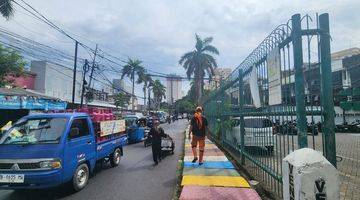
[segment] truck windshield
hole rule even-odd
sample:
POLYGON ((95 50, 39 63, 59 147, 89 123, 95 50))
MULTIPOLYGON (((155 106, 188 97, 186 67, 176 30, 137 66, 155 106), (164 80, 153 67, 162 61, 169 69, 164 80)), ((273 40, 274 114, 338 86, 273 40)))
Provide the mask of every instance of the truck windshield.
POLYGON ((126 127, 128 127, 134 125, 137 119, 138 118, 125 118, 126 127))
POLYGON ((20 121, 12 126, 9 130, 4 133, 0 139, 0 144, 20 144, 22 145, 31 144, 59 143, 61 137, 64 131, 66 126, 67 120, 66 118, 34 118, 32 119, 28 119, 20 121))

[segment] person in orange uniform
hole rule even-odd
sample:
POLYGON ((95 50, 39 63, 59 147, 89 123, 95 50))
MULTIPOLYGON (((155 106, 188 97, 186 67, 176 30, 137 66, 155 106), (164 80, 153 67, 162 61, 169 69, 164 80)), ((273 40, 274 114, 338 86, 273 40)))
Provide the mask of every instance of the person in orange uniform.
POLYGON ((195 113, 192 119, 191 119, 189 131, 189 139, 191 138, 190 136, 192 135, 191 145, 194 158, 192 162, 193 163, 197 163, 195 162, 199 160, 199 165, 203 165, 203 159, 205 144, 206 131, 210 132, 210 131, 208 127, 208 122, 206 118, 202 115, 203 111, 202 107, 197 107, 195 111, 195 113), (197 145, 199 145, 199 159, 197 156, 197 145))

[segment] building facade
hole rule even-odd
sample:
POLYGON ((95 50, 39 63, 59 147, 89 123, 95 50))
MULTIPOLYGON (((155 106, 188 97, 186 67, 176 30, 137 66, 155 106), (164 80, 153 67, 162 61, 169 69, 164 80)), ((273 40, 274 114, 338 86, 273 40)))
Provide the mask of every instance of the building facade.
MULTIPOLYGON (((30 71, 36 75, 34 86, 34 90, 43 94, 49 96, 60 99, 70 102, 72 101, 73 75, 73 70, 66 67, 57 65, 46 61, 31 61, 30 71)), ((81 97, 82 83, 83 76, 81 71, 77 71, 76 77, 75 92, 75 102, 80 102, 81 97)))
POLYGON ((25 89, 29 89, 34 90, 36 74, 26 71, 25 70, 24 74, 23 74, 19 76, 12 75, 8 75, 6 78, 7 81, 10 82, 10 87, 16 87, 25 89))
POLYGON ((173 75, 166 78, 166 102, 170 104, 172 104, 177 100, 181 99, 183 97, 182 94, 182 81, 181 77, 174 75, 173 75))
POLYGON ((223 80, 224 80, 231 74, 232 70, 231 68, 216 68, 214 72, 214 75, 211 81, 210 82, 206 81, 204 85, 204 89, 207 90, 214 90, 219 87, 222 81, 223 80))
POLYGON ((124 91, 129 93, 133 92, 131 90, 131 87, 127 85, 123 79, 113 79, 113 94, 118 94, 116 93, 124 92, 124 91))

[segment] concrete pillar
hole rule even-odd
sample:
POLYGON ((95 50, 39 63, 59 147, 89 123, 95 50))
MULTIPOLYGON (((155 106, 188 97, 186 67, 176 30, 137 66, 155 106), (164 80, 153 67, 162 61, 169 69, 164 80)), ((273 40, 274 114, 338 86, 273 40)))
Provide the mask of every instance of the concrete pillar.
POLYGON ((283 175, 282 179, 283 183, 283 193, 284 199, 289 200, 340 200, 339 183, 339 174, 337 170, 321 153, 309 148, 302 148, 291 153, 284 158, 282 163, 283 175))

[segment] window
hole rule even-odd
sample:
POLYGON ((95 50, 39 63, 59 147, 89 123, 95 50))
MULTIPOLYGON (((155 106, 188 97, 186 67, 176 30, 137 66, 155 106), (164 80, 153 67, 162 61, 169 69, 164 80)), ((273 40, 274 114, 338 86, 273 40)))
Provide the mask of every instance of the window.
POLYGON ((263 128, 272 127, 272 123, 271 120, 267 119, 259 118, 249 118, 244 120, 245 123, 245 127, 250 128, 263 128))
POLYGON ((90 134, 88 124, 87 119, 74 119, 71 126, 71 130, 73 128, 78 128, 79 130, 79 134, 75 136, 71 137, 70 138, 70 139, 77 138, 89 135, 90 134))

